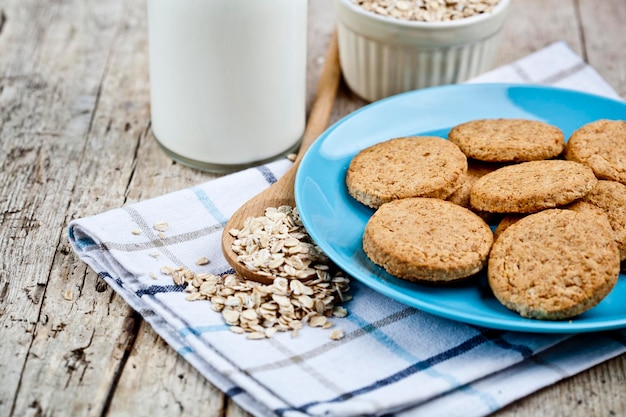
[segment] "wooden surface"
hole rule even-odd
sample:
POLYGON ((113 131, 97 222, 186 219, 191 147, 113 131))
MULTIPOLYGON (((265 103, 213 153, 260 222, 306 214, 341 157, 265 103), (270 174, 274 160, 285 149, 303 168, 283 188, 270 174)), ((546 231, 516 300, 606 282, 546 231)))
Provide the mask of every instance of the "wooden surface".
MULTIPOLYGON (((69 221, 203 182, 215 176, 174 164, 156 146, 150 128, 145 1, 111 0, 0 0, 0 378, 0 416, 242 416, 246 415, 165 344, 137 314, 74 255, 68 244, 66 227, 69 221)), ((626 0, 514 0, 497 63, 507 63, 561 39, 592 65, 626 99, 626 43, 622 22, 626 22, 626 0)), ((603 416, 626 415, 626 356, 621 356, 527 397, 498 412, 497 416, 603 416)), ((310 0, 307 109, 310 109, 334 23, 332 0, 310 0)), ((331 118, 331 123, 363 105, 342 84, 331 118)))

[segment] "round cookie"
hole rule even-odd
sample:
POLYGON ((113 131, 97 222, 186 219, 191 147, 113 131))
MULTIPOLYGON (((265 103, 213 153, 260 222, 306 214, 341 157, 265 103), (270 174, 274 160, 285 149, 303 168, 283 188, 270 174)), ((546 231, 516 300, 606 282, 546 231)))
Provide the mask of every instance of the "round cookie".
POLYGON ((449 140, 458 145, 463 152, 470 158, 491 162, 521 162, 553 158, 561 154, 565 147, 564 133, 558 128, 543 122, 524 119, 481 119, 464 123, 456 126, 450 131, 448 136, 449 140))
POLYGON ((499 213, 530 213, 567 204, 586 195, 596 185, 597 180, 591 169, 584 165, 576 162, 561 160, 543 160, 522 163, 503 167, 478 179, 471 189, 470 200, 472 207, 477 210, 499 213))
POLYGON ((502 167, 500 164, 490 164, 475 160, 467 159, 468 165, 467 172, 459 187, 447 198, 447 200, 467 208, 471 209, 470 200, 470 192, 473 185, 479 178, 502 167))
POLYGON ((366 226, 363 238, 363 249, 370 260, 398 278, 418 282, 449 282, 475 274, 485 266, 493 240, 493 235, 488 225, 479 217, 469 210, 448 201, 430 198, 408 198, 393 201, 382 205, 372 216, 366 226))
POLYGON ((463 177, 467 171, 467 159, 456 145, 442 138, 441 137, 414 137, 396 138, 379 143, 362 150, 351 161, 346 176, 346 184, 350 195, 361 203, 373 208, 377 208, 382 204, 397 199, 411 197, 428 197, 444 199, 460 186, 463 177))
POLYGON ((494 236, 494 241, 498 239, 501 234, 510 226, 518 221, 528 214, 519 214, 515 213, 513 214, 509 214, 503 217, 498 224, 493 232, 494 236))
POLYGON ((565 155, 566 159, 583 163, 591 168, 599 179, 614 180, 626 185, 626 121, 618 120, 600 120, 584 125, 572 134, 566 146, 565 155))
POLYGON ((569 207, 568 208, 576 209, 583 202, 589 203, 597 207, 605 213, 611 226, 615 233, 615 238, 617 242, 620 253, 620 260, 626 260, 626 185, 620 183, 615 181, 604 180, 600 180, 592 190, 583 198, 569 207))
POLYGON ((549 320, 567 319, 583 313, 596 305, 611 291, 618 279, 620 267, 618 248, 606 216, 595 216, 591 213, 560 209, 550 209, 524 217, 504 230, 493 245, 488 262, 488 282, 495 296, 503 305, 524 317, 549 320))
MULTIPOLYGON (((470 194, 473 184, 480 178, 488 173, 489 173, 503 166, 500 164, 493 164, 471 159, 468 159, 468 167, 467 172, 461 184, 446 200, 472 210, 470 202, 470 194)), ((488 223, 494 220, 494 214, 486 212, 476 211, 475 212, 488 223)))

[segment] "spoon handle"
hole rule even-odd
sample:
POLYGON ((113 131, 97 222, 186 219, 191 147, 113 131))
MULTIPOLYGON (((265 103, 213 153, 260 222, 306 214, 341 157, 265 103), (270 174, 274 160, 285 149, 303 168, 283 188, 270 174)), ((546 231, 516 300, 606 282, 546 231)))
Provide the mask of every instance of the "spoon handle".
POLYGON ((318 87, 315 99, 308 119, 307 124, 294 165, 297 167, 306 151, 319 135, 327 128, 338 88, 341 72, 339 60, 337 33, 337 29, 333 33, 322 72, 318 83, 318 87))

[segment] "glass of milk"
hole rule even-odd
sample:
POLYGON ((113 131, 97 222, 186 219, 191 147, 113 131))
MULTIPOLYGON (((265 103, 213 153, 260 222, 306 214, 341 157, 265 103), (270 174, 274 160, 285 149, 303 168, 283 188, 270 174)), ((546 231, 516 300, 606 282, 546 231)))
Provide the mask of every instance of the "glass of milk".
POLYGON ((307 0, 147 0, 148 18, 152 130, 158 143, 171 158, 186 165, 212 172, 228 172, 263 163, 292 152, 297 148, 305 127, 307 0))

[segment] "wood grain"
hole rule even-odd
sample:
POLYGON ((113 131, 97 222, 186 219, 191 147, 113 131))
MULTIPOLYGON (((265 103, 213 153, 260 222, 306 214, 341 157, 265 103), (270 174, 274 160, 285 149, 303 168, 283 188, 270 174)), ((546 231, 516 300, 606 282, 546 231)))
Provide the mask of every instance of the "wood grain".
MULTIPOLYGON (((68 221, 208 181, 216 175, 190 169, 170 161, 156 145, 150 127, 145 2, 82 0, 2 0, 0 8, 0 268, 0 416, 248 416, 246 412, 223 395, 168 345, 71 251, 66 237, 68 221)), ((621 35, 626 17, 626 2, 622 0, 513 0, 497 65, 507 63, 561 39, 593 66, 626 99, 626 38, 621 35)), ((626 354, 526 397, 498 412, 497 417, 626 415, 626 354)), ((310 112, 334 25, 332 0, 309 1, 307 107, 310 112)), ((341 85, 333 108, 330 124, 366 104, 341 85)))
MULTIPOLYGON (((106 287, 97 287, 94 275, 76 259, 67 246, 64 227, 68 219, 68 208, 76 198, 75 189, 98 101, 101 95, 102 81, 122 10, 119 3, 84 2, 64 3, 5 1, 2 5, 3 24, 0 35, 1 63, 0 107, 2 147, 1 196, 2 275, 0 285, 3 289, 1 322, 3 347, 0 351, 0 374, 4 379, 0 393, 0 415, 59 414, 74 411, 97 415, 105 402, 115 368, 114 358, 122 351, 127 340, 134 337, 132 311, 106 287), (75 296, 71 302, 64 298, 67 289, 75 296), (89 372, 92 367, 99 367, 98 372, 89 372), (105 339, 95 340, 110 331, 105 339), (101 360, 109 356, 113 361, 101 360)), ((89 201, 90 209, 96 211, 105 208, 89 201)), ((121 204, 121 200, 107 198, 112 206, 121 204)))

